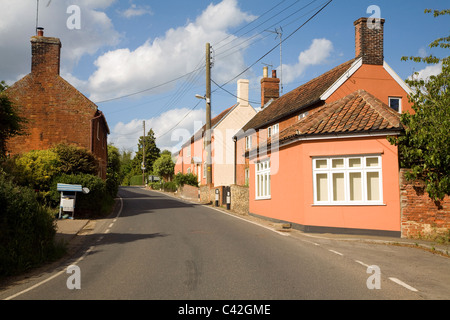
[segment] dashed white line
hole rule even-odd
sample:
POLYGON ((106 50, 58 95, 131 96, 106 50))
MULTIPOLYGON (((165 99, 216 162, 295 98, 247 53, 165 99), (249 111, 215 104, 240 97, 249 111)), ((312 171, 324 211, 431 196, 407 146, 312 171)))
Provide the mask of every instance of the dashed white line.
POLYGON ((329 251, 338 255, 343 256, 343 254, 339 252, 334 250, 328 249, 329 251))
POLYGON ((404 287, 409 290, 414 292, 418 292, 419 291, 415 288, 409 285, 398 279, 393 277, 389 277, 390 280, 404 287))
POLYGON ((358 260, 353 260, 356 262, 367 268, 370 266, 358 260))

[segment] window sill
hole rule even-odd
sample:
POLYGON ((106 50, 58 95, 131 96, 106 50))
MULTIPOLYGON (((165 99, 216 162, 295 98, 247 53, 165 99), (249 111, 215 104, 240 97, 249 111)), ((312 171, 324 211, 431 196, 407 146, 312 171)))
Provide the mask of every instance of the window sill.
POLYGON ((271 198, 271 196, 267 196, 269 197, 263 197, 255 198, 256 202, 258 200, 270 200, 271 198))
POLYGON ((310 205, 312 206, 386 206, 386 204, 384 203, 378 202, 380 203, 322 203, 314 203, 310 205))

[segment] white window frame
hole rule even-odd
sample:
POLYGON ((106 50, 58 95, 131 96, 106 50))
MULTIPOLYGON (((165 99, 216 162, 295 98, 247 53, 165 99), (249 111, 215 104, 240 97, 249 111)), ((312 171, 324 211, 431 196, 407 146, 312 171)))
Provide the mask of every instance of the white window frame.
POLYGON ((203 165, 203 178, 207 177, 207 162, 205 161, 203 165))
POLYGON ((382 158, 380 154, 372 154, 368 155, 337 156, 327 157, 312 157, 313 179, 313 201, 314 205, 383 205, 382 158), (361 195, 361 200, 351 200, 350 179, 351 173, 360 173, 361 195), (378 190, 377 190, 379 199, 373 200, 369 200, 368 189, 368 174, 372 174, 377 172, 378 176, 378 190), (343 174, 344 192, 344 196, 342 200, 335 200, 335 190, 333 190, 333 174, 343 174), (317 175, 326 175, 326 192, 327 200, 318 200, 317 175), (350 159, 353 160, 360 159, 360 166, 356 167, 350 166, 350 159), (377 166, 369 166, 366 161, 369 159, 376 159, 377 159, 377 166), (341 167, 333 167, 333 160, 343 160, 343 163, 341 167), (317 161, 326 162, 326 167, 320 168, 317 165, 317 161))
POLYGON ((279 123, 276 124, 272 126, 270 126, 267 128, 268 138, 269 138, 274 135, 278 133, 279 131, 279 123))
POLYGON ((270 163, 270 159, 265 159, 255 163, 255 200, 267 199, 271 199, 271 186, 270 163))
MULTIPOLYGON (((391 100, 398 100, 399 102, 399 110, 396 112, 401 113, 402 111, 402 98, 400 97, 391 96, 387 99, 389 99, 389 107, 393 108, 391 106, 391 100)), ((394 111, 396 111, 395 109, 394 111)))
POLYGON ((248 136, 246 136, 245 139, 245 150, 250 150, 252 146, 252 136, 250 135, 248 136))

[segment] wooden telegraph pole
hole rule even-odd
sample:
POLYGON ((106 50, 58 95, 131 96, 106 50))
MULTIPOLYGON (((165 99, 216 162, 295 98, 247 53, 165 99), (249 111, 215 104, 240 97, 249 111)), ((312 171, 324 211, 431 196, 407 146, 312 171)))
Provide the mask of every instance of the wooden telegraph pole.
POLYGON ((212 166, 211 143, 211 59, 210 55, 211 51, 210 47, 210 43, 206 43, 206 97, 205 95, 206 101, 206 137, 207 141, 206 142, 207 164, 207 184, 212 184, 212 166))

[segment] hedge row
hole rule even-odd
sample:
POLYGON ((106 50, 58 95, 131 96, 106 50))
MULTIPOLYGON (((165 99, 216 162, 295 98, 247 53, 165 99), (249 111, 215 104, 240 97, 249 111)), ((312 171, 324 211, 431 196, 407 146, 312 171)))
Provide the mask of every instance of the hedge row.
POLYGON ((4 174, 0 173, 0 273, 0 277, 15 274, 29 269, 44 262, 58 257, 64 252, 65 248, 61 245, 54 242, 54 236, 56 232, 55 222, 53 216, 54 212, 40 205, 36 197, 36 193, 30 188, 17 186, 6 178, 4 174))

